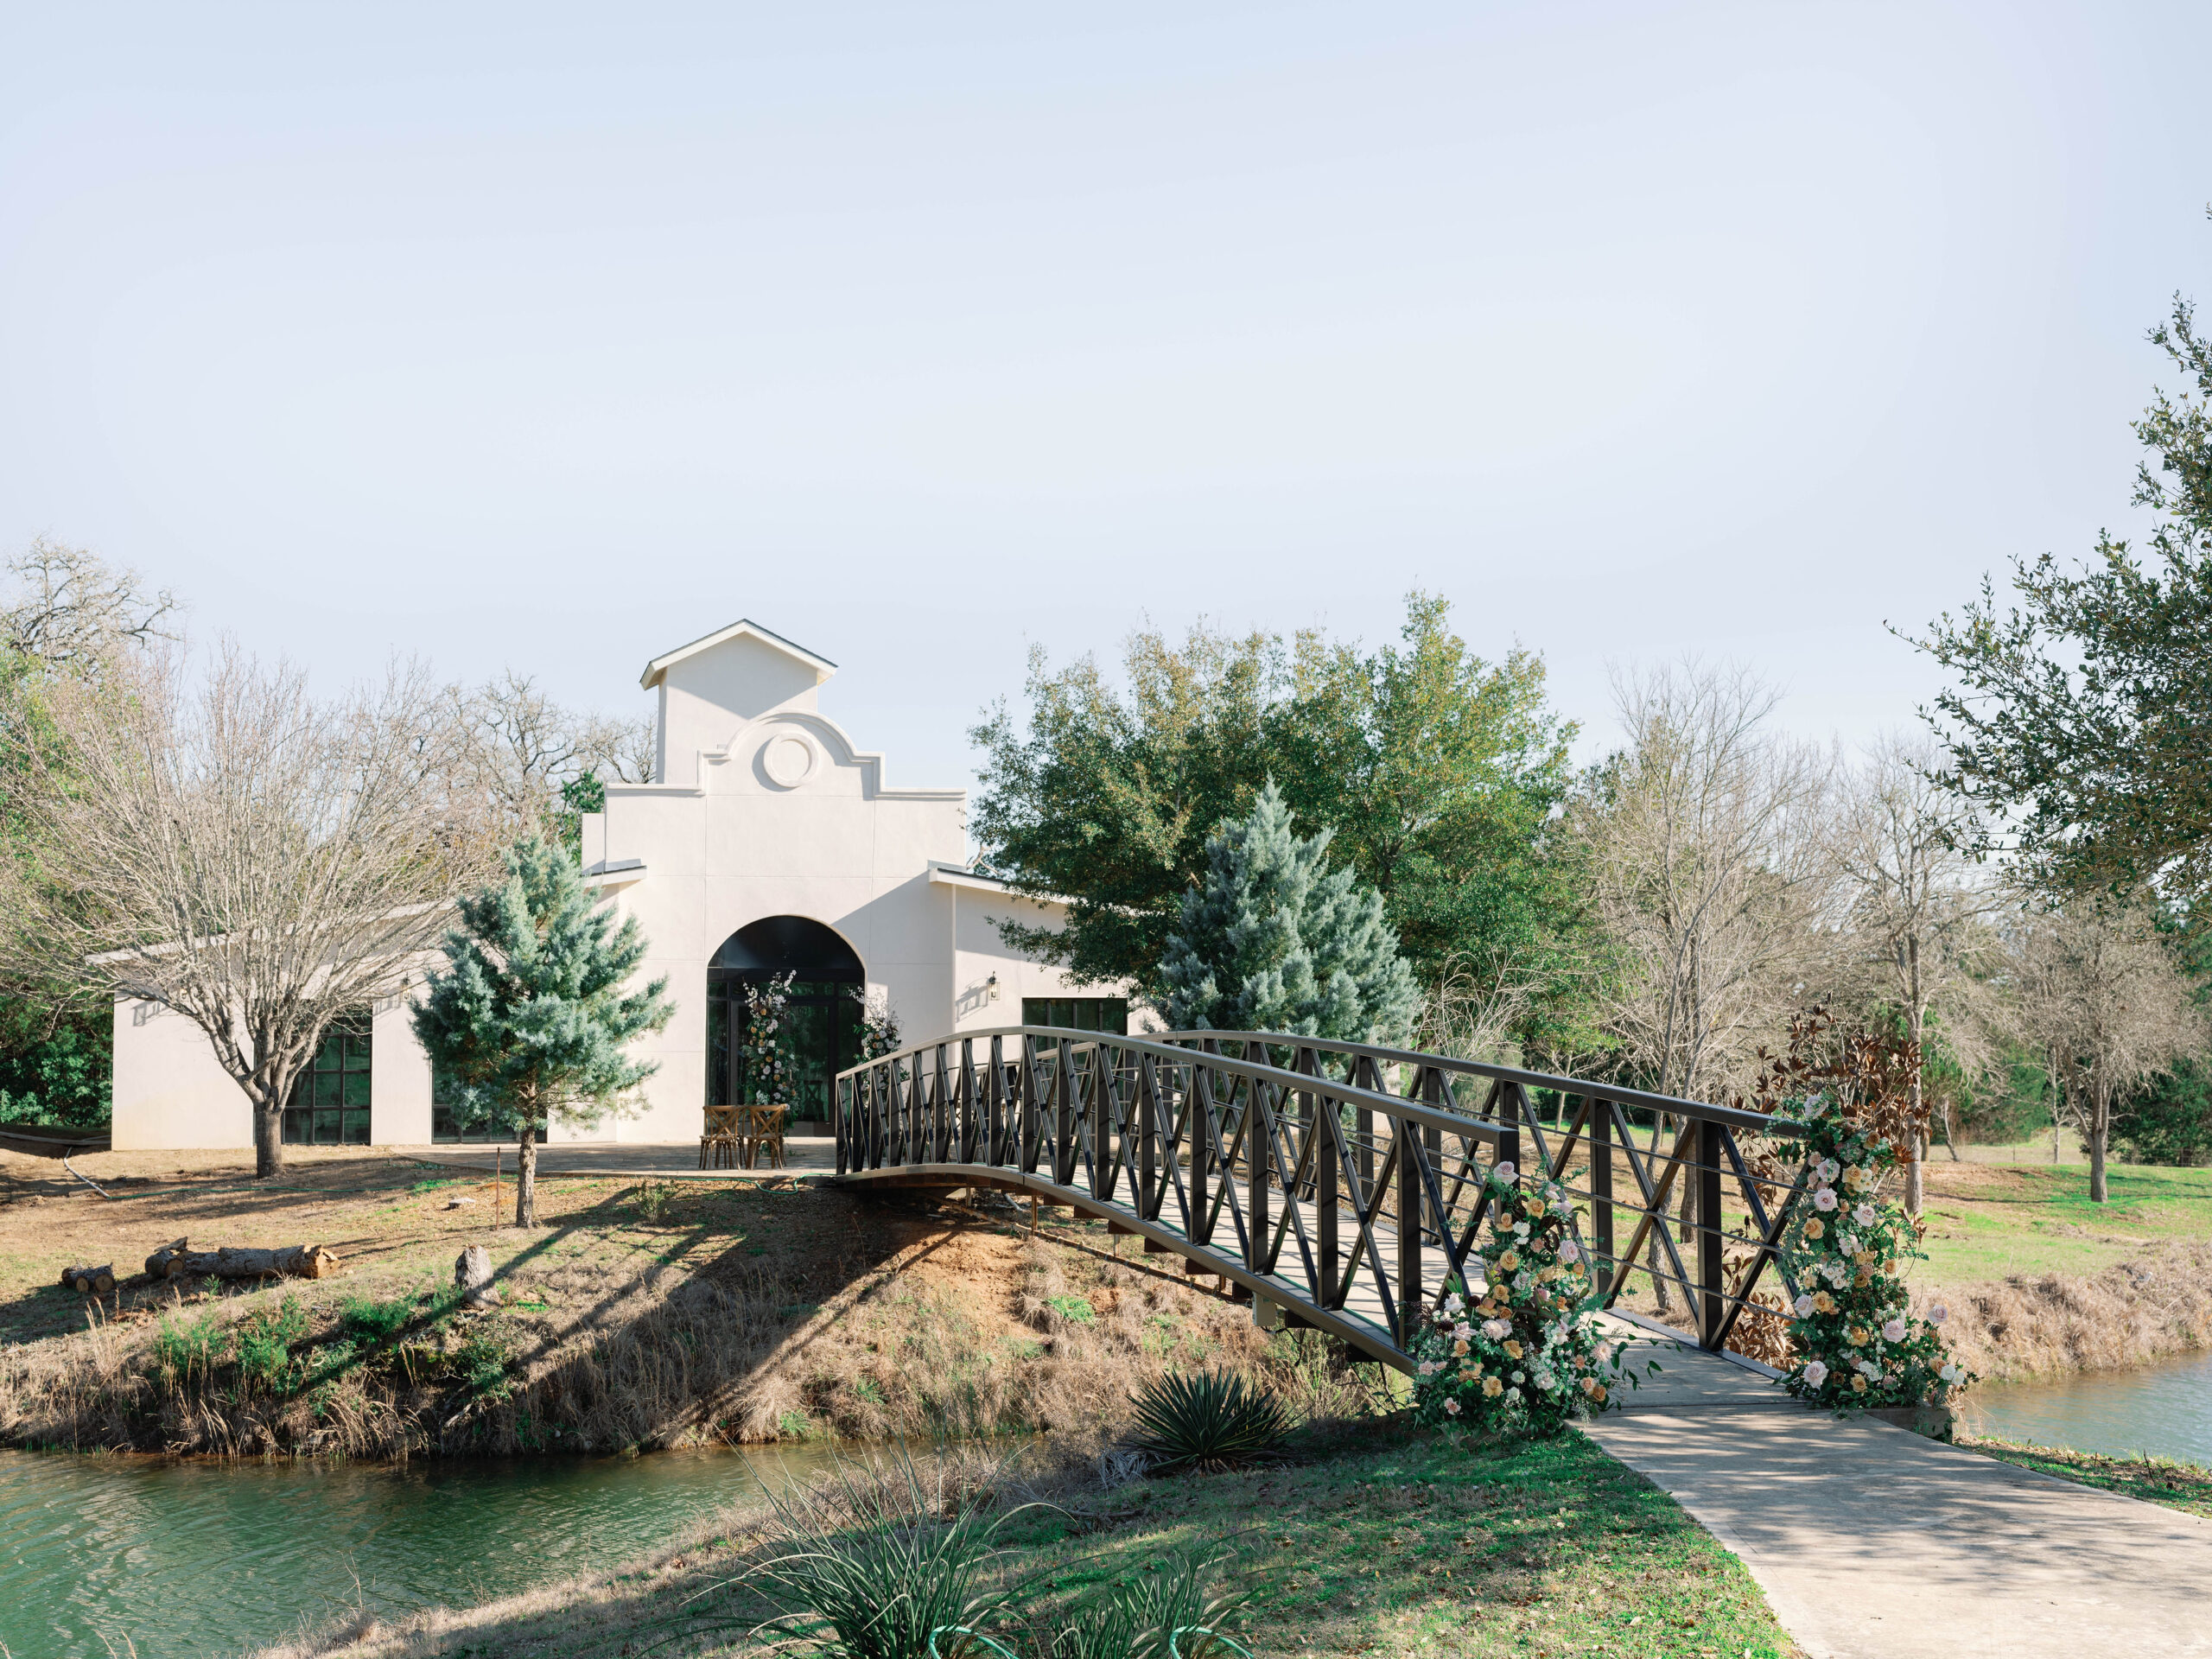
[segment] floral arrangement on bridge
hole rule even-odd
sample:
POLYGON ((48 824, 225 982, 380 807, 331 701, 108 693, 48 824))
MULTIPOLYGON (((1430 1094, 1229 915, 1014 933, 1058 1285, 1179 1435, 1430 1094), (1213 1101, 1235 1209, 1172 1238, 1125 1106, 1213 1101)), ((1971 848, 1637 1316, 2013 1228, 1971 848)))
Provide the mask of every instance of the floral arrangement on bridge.
POLYGON ((794 1102, 796 1080, 784 1033, 787 1001, 796 976, 789 972, 761 982, 743 985, 743 1033, 737 1050, 742 1064, 744 1104, 789 1104, 794 1102))
POLYGON ((1512 1162, 1500 1162, 1487 1179, 1491 1238, 1478 1250, 1482 1281, 1472 1289, 1456 1281, 1414 1339, 1416 1415, 1424 1422, 1493 1432, 1554 1434, 1574 1416, 1597 1414, 1615 1402, 1618 1387, 1641 1382, 1622 1362, 1618 1345, 1606 1340, 1595 1317, 1599 1298, 1573 1224, 1576 1207, 1557 1183, 1523 1183, 1512 1162))
POLYGON ((1788 1311, 1793 1356, 1784 1386, 1798 1397, 1841 1411, 1939 1403, 1974 1379, 1949 1353, 1939 1330, 1948 1313, 1939 1303, 1923 1319, 1911 1315, 1899 1267, 1905 1259, 1918 1256, 1919 1230, 1900 1206, 1880 1197, 1881 1179, 1899 1161, 1897 1143, 1874 1126, 1853 1121, 1835 1096, 1822 1092, 1799 1102, 1790 1116, 1802 1127, 1810 1173, 1809 1191, 1800 1197, 1783 1242, 1783 1255, 1801 1290, 1788 1311))

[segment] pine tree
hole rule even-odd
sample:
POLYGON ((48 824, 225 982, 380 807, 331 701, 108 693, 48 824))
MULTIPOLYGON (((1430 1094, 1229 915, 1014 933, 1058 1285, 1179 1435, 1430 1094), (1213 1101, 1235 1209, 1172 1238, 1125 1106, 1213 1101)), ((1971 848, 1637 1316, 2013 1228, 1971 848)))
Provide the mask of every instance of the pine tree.
POLYGON ((664 978, 627 995, 621 988, 645 955, 646 944, 634 917, 613 929, 566 853, 531 834, 505 852, 505 882, 459 903, 461 922, 443 941, 448 969, 428 976, 426 998, 413 1013, 415 1033, 449 1086, 456 1118, 515 1133, 518 1145, 516 1225, 533 1226, 537 1135, 555 1120, 588 1128, 605 1120, 658 1067, 624 1052, 632 1039, 664 1027, 673 1014, 664 978))
POLYGON ((1331 871, 1325 859, 1330 831, 1301 840, 1294 833, 1292 816, 1271 779, 1245 818, 1223 821, 1208 840, 1205 883, 1185 896, 1163 963, 1164 1011, 1173 1027, 1286 1032, 1354 1041, 1394 1041, 1406 1036, 1418 1008, 1418 992, 1375 890, 1358 884, 1351 869, 1331 871))

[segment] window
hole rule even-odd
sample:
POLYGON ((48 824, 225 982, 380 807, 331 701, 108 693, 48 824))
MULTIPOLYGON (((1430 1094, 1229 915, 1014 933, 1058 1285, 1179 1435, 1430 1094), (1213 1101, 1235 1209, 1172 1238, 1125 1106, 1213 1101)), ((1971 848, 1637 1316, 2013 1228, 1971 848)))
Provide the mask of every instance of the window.
MULTIPOLYGON (((518 1138, 513 1130, 495 1127, 488 1117, 479 1118, 464 1129, 458 1125, 446 1077, 434 1069, 432 1088, 432 1139, 434 1142, 461 1143, 514 1143, 518 1138)), ((542 1122, 536 1127, 540 1142, 546 1139, 546 1125, 542 1122)))
POLYGON ((283 1116, 283 1140, 289 1144, 365 1145, 370 1141, 371 1071, 372 1042, 369 1015, 364 1013, 339 1018, 327 1030, 321 1046, 296 1082, 290 1101, 283 1116))
POLYGON ((1027 1026, 1040 1026, 1128 1035, 1128 999, 1109 997, 1080 997, 1073 998, 1023 998, 1022 1023, 1027 1026))

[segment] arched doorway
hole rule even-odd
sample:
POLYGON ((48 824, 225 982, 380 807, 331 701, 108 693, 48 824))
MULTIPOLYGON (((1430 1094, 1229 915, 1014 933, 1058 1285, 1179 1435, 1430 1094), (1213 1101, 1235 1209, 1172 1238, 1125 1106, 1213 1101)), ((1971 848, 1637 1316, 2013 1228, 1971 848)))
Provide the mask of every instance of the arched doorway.
POLYGON ((838 933, 817 922, 796 916, 777 916, 751 923, 724 941, 708 967, 708 1104, 732 1104, 744 1101, 745 1081, 738 1040, 745 1017, 744 988, 789 974, 792 978, 783 1033, 797 1083, 794 1118, 827 1120, 833 1078, 838 1071, 856 1063, 864 969, 858 957, 838 933))

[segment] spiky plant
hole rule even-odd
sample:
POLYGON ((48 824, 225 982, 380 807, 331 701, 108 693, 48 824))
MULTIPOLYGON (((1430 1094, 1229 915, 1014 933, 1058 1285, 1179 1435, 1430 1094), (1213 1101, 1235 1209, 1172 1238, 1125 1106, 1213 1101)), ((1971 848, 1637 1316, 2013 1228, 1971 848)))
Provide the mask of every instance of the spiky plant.
POLYGON ((1209 1586, 1208 1580, 1220 1560, 1200 1561, 1178 1552, 1146 1573, 1116 1582, 1102 1595, 1077 1609, 1073 1619, 1055 1636, 1049 1659, 1220 1659, 1244 1650, 1220 1631, 1247 1597, 1209 1586))
POLYGON ((767 1487, 787 1548, 755 1570, 755 1580, 787 1609, 779 1623, 787 1633, 842 1659, 968 1659, 991 1652, 993 1644, 977 1632, 1002 1614, 1008 1593, 986 1581, 999 1549, 995 1535, 1019 1509, 987 1517, 981 1495, 951 1496, 934 1490, 902 1452, 892 1470, 859 1474, 842 1465, 828 1486, 801 1495, 767 1487))
POLYGON ((1192 1374, 1171 1374, 1149 1384, 1135 1399, 1139 1448, 1147 1453, 1155 1469, 1224 1469, 1265 1457, 1273 1452, 1289 1430, 1288 1416, 1274 1396, 1250 1386, 1243 1377, 1226 1371, 1211 1370, 1192 1374))

